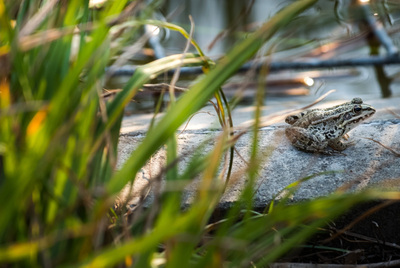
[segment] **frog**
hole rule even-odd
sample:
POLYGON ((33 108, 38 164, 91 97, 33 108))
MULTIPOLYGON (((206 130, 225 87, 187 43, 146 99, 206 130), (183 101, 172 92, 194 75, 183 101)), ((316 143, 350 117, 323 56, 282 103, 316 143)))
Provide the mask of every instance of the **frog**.
POLYGON ((291 125, 285 129, 285 134, 293 146, 300 150, 311 153, 319 153, 328 155, 332 155, 336 153, 340 153, 356 143, 353 141, 343 141, 348 139, 348 132, 353 129, 365 120, 371 117, 376 111, 371 105, 365 104, 361 98, 356 97, 349 102, 343 103, 329 108, 321 109, 311 109, 303 111, 297 114, 287 116, 285 122, 291 125))

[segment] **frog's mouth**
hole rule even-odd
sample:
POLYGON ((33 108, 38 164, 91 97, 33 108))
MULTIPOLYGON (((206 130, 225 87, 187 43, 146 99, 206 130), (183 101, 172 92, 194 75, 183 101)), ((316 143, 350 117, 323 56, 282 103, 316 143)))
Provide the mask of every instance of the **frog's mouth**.
POLYGON ((364 114, 361 116, 360 116, 353 120, 351 120, 355 122, 353 123, 360 123, 358 122, 363 121, 368 118, 372 116, 375 112, 375 110, 374 109, 370 109, 372 110, 368 113, 364 114))

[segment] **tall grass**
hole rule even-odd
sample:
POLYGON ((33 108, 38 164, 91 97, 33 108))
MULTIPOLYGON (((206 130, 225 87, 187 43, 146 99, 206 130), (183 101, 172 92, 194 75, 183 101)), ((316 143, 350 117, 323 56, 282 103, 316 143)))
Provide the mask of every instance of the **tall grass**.
MULTIPOLYGON (((215 96, 222 112, 228 113, 220 87, 239 67, 253 56, 267 40, 299 14, 314 4, 316 0, 297 1, 279 12, 255 32, 239 43, 215 64, 206 58, 193 40, 199 54, 172 55, 139 67, 120 93, 107 103, 101 97, 103 81, 107 78, 105 71, 124 46, 137 40, 143 24, 150 23, 181 32, 184 36, 189 37, 185 30, 172 24, 151 20, 151 14, 159 3, 155 1, 148 5, 143 2, 107 1, 101 9, 89 8, 89 1, 0 1, 0 80, 0 263, 18 266, 41 266, 78 265, 94 267, 129 266, 207 267, 265 265, 275 260, 289 249, 305 240, 328 219, 335 217, 356 203, 380 196, 373 192, 365 192, 354 195, 338 194, 312 201, 290 206, 279 204, 268 214, 256 214, 251 211, 251 183, 244 192, 242 199, 249 206, 243 215, 240 201, 228 212, 225 220, 211 225, 207 224, 224 190, 224 183, 218 180, 221 160, 235 141, 228 123, 223 125, 223 131, 210 154, 194 156, 182 173, 178 171, 175 132, 189 117, 215 96), (116 171, 117 147, 124 107, 144 84, 158 75, 180 66, 202 66, 206 73, 194 82, 192 87, 169 108, 161 120, 150 129, 145 138, 120 170, 116 171), (168 146, 167 181, 191 181, 199 175, 201 186, 192 205, 183 212, 180 208, 181 190, 162 195, 162 207, 137 212, 134 220, 114 211, 113 204, 115 197, 164 143, 168 146), (79 39, 77 52, 71 47, 79 39)), ((253 182, 256 178, 258 165, 257 130, 255 126, 251 160, 247 173, 253 182)), ((263 98, 260 90, 258 101, 263 98)))

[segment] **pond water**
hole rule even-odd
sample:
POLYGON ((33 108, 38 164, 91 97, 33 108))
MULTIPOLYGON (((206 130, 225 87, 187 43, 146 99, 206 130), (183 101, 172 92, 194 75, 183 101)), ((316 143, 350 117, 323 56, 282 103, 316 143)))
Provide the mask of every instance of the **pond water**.
MULTIPOLYGON (((273 61, 283 61, 314 58, 318 55, 321 59, 334 58, 347 58, 368 57, 370 53, 366 40, 353 37, 358 35, 364 26, 359 20, 360 12, 355 0, 350 1, 340 0, 335 1, 323 0, 287 26, 284 30, 266 44, 265 51, 274 46, 273 61), (320 49, 323 44, 330 44, 327 50, 320 49)), ((179 25, 189 31, 190 27, 189 14, 193 17, 195 26, 194 37, 206 55, 216 59, 228 51, 238 41, 244 38, 280 10, 294 1, 264 1, 260 0, 250 1, 229 0, 221 1, 206 0, 202 1, 178 0, 167 0, 155 16, 179 25)), ((392 96, 400 98, 400 85, 396 77, 400 70, 400 65, 391 65, 383 68, 388 77, 393 80, 390 85, 390 93, 383 93, 376 77, 376 70, 372 67, 335 68, 329 69, 294 71, 287 70, 270 74, 267 80, 279 80, 280 84, 267 85, 266 105, 287 105, 309 103, 332 89, 337 90, 326 98, 329 100, 348 100, 356 96, 361 97, 366 100, 392 96), (301 84, 293 85, 293 79, 297 77, 313 79, 313 85, 301 84), (293 94, 277 94, 282 86, 286 89, 291 87, 305 89, 293 94)), ((399 33, 400 5, 395 1, 374 1, 370 8, 374 16, 381 21, 389 33, 395 45, 399 47, 399 33)), ((181 35, 175 32, 160 31, 160 41, 167 55, 181 53, 184 49, 186 41, 181 35)), ((234 94, 235 90, 225 87, 228 96, 234 94)), ((182 77, 181 84, 186 86, 190 81, 182 77)), ((138 108, 146 106, 145 96, 138 108)), ((251 96, 247 100, 251 102, 252 92, 249 88, 247 96, 251 96)), ((382 56, 386 52, 382 47, 379 52, 382 56)), ((170 82, 166 78, 163 82, 170 82)), ((152 106, 151 101, 147 108, 152 106)))

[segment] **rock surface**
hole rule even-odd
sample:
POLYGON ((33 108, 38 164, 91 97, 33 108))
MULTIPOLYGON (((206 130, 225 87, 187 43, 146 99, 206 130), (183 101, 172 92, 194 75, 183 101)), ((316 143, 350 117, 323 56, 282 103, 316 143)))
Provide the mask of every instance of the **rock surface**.
MULTIPOLYGON (((254 199, 256 208, 263 208, 287 186, 292 183, 308 176, 316 175, 310 179, 302 183, 292 198, 293 201, 308 199, 329 194, 341 188, 358 190, 371 186, 383 187, 393 189, 393 187, 400 188, 400 158, 377 143, 365 138, 373 139, 395 150, 400 153, 400 120, 388 115, 383 109, 383 104, 376 116, 349 132, 350 139, 357 141, 355 145, 345 150, 343 155, 338 154, 331 156, 312 154, 296 150, 289 142, 284 134, 285 123, 280 123, 261 128, 259 134, 259 146, 262 163, 254 191, 255 193, 254 199)), ((221 209, 229 207, 231 203, 236 201, 246 181, 246 177, 243 173, 249 155, 252 136, 250 132, 241 136, 237 142, 235 148, 242 158, 235 153, 233 175, 230 183, 219 205, 221 209)), ((165 163, 165 149, 161 148, 137 176, 134 187, 128 186, 120 195, 120 200, 131 200, 128 205, 134 206, 140 193, 149 191, 150 181, 155 180, 165 163)), ((204 152, 210 151, 215 143, 215 139, 221 132, 214 129, 210 124, 209 128, 191 128, 178 135, 179 155, 194 151, 201 143, 205 142, 204 152)), ((144 137, 145 133, 143 129, 132 130, 131 126, 140 123, 140 119, 136 122, 130 118, 124 121, 119 143, 119 165, 120 167, 144 137)), ((189 202, 193 196, 195 185, 186 188, 184 203, 189 202)), ((179 166, 181 170, 191 157, 185 156, 179 166)), ((151 203, 151 193, 146 200, 151 203)), ((196 126, 196 121, 190 123, 196 126)))

